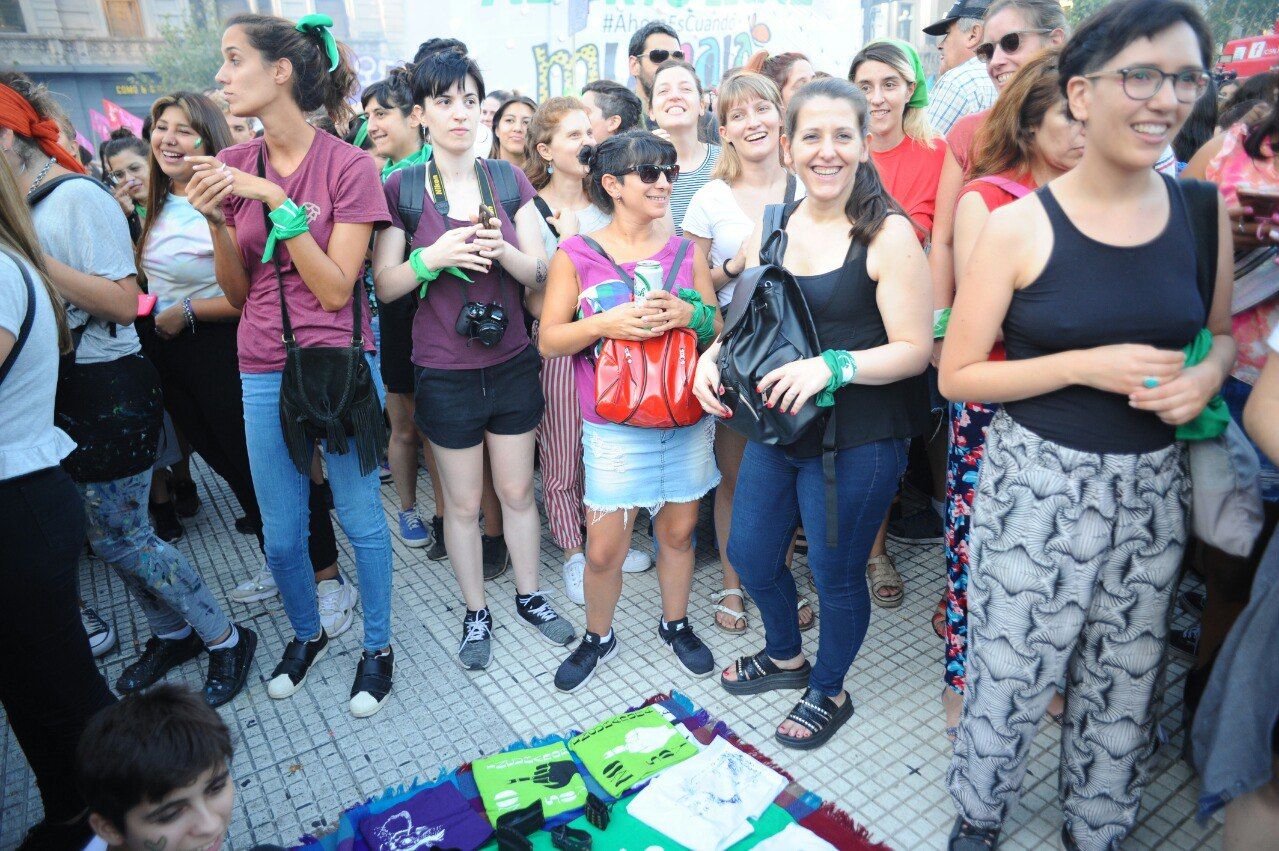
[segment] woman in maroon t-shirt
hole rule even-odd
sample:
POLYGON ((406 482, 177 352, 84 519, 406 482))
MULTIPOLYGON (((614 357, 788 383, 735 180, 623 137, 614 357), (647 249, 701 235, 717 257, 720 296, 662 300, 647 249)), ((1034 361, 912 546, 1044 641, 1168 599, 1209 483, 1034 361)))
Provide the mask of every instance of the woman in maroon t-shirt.
POLYGON ((414 67, 411 82, 413 100, 420 106, 434 151, 425 171, 403 170, 391 175, 384 188, 394 225, 379 236, 373 257, 378 298, 389 301, 416 289, 422 296, 414 318, 412 361, 416 368, 415 417, 435 456, 445 499, 444 532, 447 548, 466 605, 459 656, 464 668, 481 670, 491 662, 491 616, 485 597, 479 515, 485 451, 489 454, 493 483, 502 506, 505 537, 516 579, 516 609, 520 620, 554 645, 567 645, 576 637, 570 623, 556 615, 539 590, 540 516, 532 493, 535 433, 545 407, 539 379, 540 357, 528 339, 523 314, 522 288, 545 289, 547 270, 533 188, 524 173, 502 160, 477 160, 472 153, 485 88, 479 68, 466 54, 449 50, 425 58, 414 67), (408 178, 424 181, 422 212, 412 234, 400 213, 408 178), (479 209, 491 204, 488 222, 479 223, 479 209), (406 262, 406 243, 415 246, 406 262))
MULTIPOLYGON (((188 199, 211 223, 217 278, 230 302, 243 310, 237 336, 250 467, 263 519, 266 558, 294 632, 268 685, 269 696, 280 699, 294 695, 328 644, 307 552, 308 477, 293 464, 281 424, 279 401, 285 354, 282 330, 281 294, 300 347, 345 347, 351 345, 355 306, 364 296, 359 278, 373 230, 389 222, 373 158, 356 148, 309 125, 307 116, 323 106, 339 126, 350 117, 347 99, 357 86, 348 48, 338 46, 324 27, 325 16, 307 16, 299 25, 268 15, 233 16, 222 39, 223 64, 216 77, 234 115, 258 117, 264 127, 264 136, 223 150, 217 157, 194 157, 196 174, 188 187, 188 199), (266 249, 268 210, 306 220, 302 231, 272 229, 278 271, 266 249)), ((358 718, 377 713, 391 690, 393 659, 390 643, 391 543, 381 502, 378 470, 363 472, 353 438, 346 447, 324 446, 325 460, 339 519, 353 547, 364 611, 364 646, 351 692, 350 712, 358 718)), ((369 352, 373 341, 366 309, 359 330, 369 352)))

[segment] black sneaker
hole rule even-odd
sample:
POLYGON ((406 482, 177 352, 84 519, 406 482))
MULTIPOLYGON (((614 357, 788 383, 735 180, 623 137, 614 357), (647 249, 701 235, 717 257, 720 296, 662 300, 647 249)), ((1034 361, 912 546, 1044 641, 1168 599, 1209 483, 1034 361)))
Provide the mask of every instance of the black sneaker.
POLYGON ((572 692, 584 685, 590 680, 598 666, 616 655, 619 643, 615 635, 609 642, 603 643, 598 635, 587 631, 577 649, 561 663, 554 677, 554 686, 561 692, 572 692))
POLYGON ((201 501, 199 497, 197 487, 193 481, 171 480, 170 486, 173 494, 173 500, 178 516, 185 518, 193 518, 201 508, 201 501))
POLYGON ((689 673, 699 678, 708 676, 716 669, 712 652, 694 633, 686 617, 670 623, 669 627, 663 625, 659 618, 658 635, 673 651, 679 664, 689 673))
POLYGON ((325 654, 329 641, 328 636, 322 628, 319 638, 305 642, 295 638, 287 644, 280 662, 273 671, 268 686, 268 695, 274 699, 282 699, 290 697, 300 689, 311 667, 325 654))
POLYGON ((168 502, 161 503, 149 502, 149 510, 156 535, 165 542, 173 542, 184 536, 185 529, 178 518, 174 502, 171 498, 168 502))
POLYGON ((556 614, 540 591, 526 597, 516 594, 516 605, 517 613, 522 621, 539 632, 546 641, 557 646, 568 646, 575 638, 575 631, 570 623, 556 614))
POLYGON ((234 522, 234 527, 238 533, 248 535, 255 535, 261 532, 261 523, 252 521, 248 516, 240 516, 234 522))
POLYGON ((887 537, 895 542, 911 544, 939 543, 944 541, 944 532, 941 518, 933 508, 930 506, 905 516, 897 520, 890 520, 887 529, 887 537))
POLYGON ((957 817, 949 837, 947 851, 988 851, 997 847, 1000 833, 1000 828, 983 828, 965 821, 962 817, 957 817))
POLYGON ((364 650, 357 665, 356 676, 351 690, 350 711, 353 716, 359 718, 369 717, 379 711, 392 688, 394 658, 392 649, 388 648, 384 654, 378 654, 372 651, 364 650))
POLYGON ((115 685, 115 690, 121 694, 129 694, 146 688, 160 681, 170 670, 198 656, 204 649, 203 643, 193 629, 184 639, 164 639, 154 635, 148 640, 138 661, 125 668, 115 685))
POLYGON ((1182 592, 1178 595, 1177 600, 1178 605, 1187 612, 1196 616, 1202 616, 1206 603, 1206 591, 1195 591, 1191 590, 1182 592))
POLYGON ((1200 624, 1180 630, 1172 630, 1168 637, 1168 645, 1170 649, 1179 654, 1192 660, 1196 658, 1201 632, 1200 624))
POLYGON ((495 579, 503 574, 509 565, 509 553, 503 536, 493 536, 481 535, 482 541, 483 569, 483 580, 488 581, 495 579))
POLYGON ((208 671, 203 690, 204 699, 209 706, 216 708, 230 701, 243 689, 249 673, 257 644, 257 634, 246 626, 234 625, 239 635, 237 644, 231 648, 209 651, 208 671))
POLYGON ((426 554, 427 559, 438 561, 448 556, 444 537, 443 522, 442 516, 436 515, 429 520, 429 525, 431 536, 431 542, 426 554))

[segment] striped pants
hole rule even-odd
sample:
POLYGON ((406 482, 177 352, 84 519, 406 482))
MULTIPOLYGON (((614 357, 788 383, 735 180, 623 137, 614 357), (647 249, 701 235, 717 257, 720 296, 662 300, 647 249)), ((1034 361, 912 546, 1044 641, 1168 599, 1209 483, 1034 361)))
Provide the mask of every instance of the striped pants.
POLYGON ((536 431, 543 483, 543 499, 552 538, 563 549, 581 548, 584 544, 583 523, 584 472, 582 456, 582 420, 571 357, 544 359, 540 378, 545 402, 544 415, 536 431))
POLYGON ((1141 455, 1095 454, 1073 450, 1040 438, 1000 411, 990 425, 979 480, 973 520, 968 600, 967 688, 948 786, 964 820, 982 827, 999 827, 1015 802, 1023 780, 1032 737, 1064 672, 1067 684, 1059 785, 1067 828, 1082 850, 1116 848, 1136 822, 1146 762, 1153 749, 1152 695, 1161 684, 1169 608, 1187 538, 1188 485, 1179 444, 1141 455))

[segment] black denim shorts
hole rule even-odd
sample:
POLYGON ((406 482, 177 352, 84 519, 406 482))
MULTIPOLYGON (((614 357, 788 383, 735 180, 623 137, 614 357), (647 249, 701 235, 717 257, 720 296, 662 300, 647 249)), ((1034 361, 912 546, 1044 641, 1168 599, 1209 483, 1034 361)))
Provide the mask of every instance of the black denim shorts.
POLYGON ((533 431, 542 420, 544 399, 539 378, 541 359, 536 347, 530 345, 508 360, 487 368, 450 370, 416 366, 415 422, 432 444, 451 449, 464 449, 482 444, 485 433, 515 435, 533 431))

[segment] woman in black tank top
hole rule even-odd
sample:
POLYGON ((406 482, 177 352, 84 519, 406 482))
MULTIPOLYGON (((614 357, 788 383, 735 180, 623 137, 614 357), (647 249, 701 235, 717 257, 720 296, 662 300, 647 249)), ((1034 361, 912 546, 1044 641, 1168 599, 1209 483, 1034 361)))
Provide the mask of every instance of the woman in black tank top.
POLYGON ((1217 202, 1156 173, 1152 168, 1204 89, 1211 42, 1201 15, 1188 5, 1160 0, 1118 0, 1090 19, 1063 49, 1058 67, 1071 116, 1085 125, 1086 149, 1078 167, 1033 193, 992 213, 964 272, 941 359, 941 390, 952 400, 1003 403, 990 426, 974 506, 970 550, 968 684, 948 785, 961 813, 951 836, 951 849, 991 848, 1015 800, 1035 729, 1060 679, 1066 680, 1062 776, 1066 848, 1112 848, 1122 841, 1136 822, 1144 762, 1153 742, 1152 694, 1160 682, 1169 608, 1187 538, 1188 481, 1175 428, 1196 418, 1218 391, 1235 353, 1229 322, 1231 271, 1227 218, 1217 202), (1215 231, 1221 247, 1199 270, 1195 235, 1215 231), (1183 351, 1206 327, 1202 362, 1190 366, 1183 351), (1002 326, 1007 361, 987 360, 1002 326))
MULTIPOLYGON (((789 155, 808 195, 782 219, 789 245, 784 258, 809 304, 823 355, 780 366, 759 380, 768 405, 793 413, 820 392, 834 414, 834 484, 825 483, 821 424, 787 447, 748 442, 739 470, 727 554, 756 605, 765 628, 765 649, 739 660, 720 677, 723 687, 732 694, 752 694, 779 688, 808 688, 801 700, 779 727, 775 738, 786 747, 809 749, 823 745, 853 713, 853 703, 843 683, 867 630, 870 608, 865 570, 872 543, 889 506, 905 461, 905 439, 923 432, 928 416, 927 387, 922 376, 931 350, 931 284, 924 255, 910 223, 883 188, 872 166, 866 164, 864 95, 846 80, 826 79, 807 84, 791 101, 785 137, 789 155), (785 558, 797 524, 809 530, 809 559, 822 612, 818 653, 811 668, 801 650, 796 587, 785 558), (828 496, 836 505, 838 536, 833 546, 826 534, 828 496)), ((707 411, 724 417, 715 343, 700 359, 695 390, 707 411)), ((758 265, 761 226, 748 243, 748 266, 758 265)))

